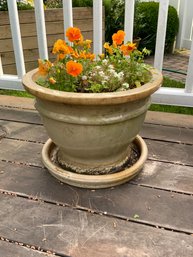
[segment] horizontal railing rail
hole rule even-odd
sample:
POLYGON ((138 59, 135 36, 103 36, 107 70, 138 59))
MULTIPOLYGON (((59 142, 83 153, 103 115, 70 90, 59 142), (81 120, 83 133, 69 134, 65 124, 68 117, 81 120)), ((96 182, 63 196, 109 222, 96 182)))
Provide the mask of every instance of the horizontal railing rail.
MULTIPOLYGON (((16 65, 17 75, 9 75, 3 73, 3 68, 0 55, 0 88, 3 89, 24 90, 21 81, 22 77, 25 73, 25 66, 19 21, 16 0, 7 0, 13 45, 16 65)), ((193 107, 193 42, 192 44, 186 80, 186 84, 184 89, 161 87, 152 97, 153 102, 163 104, 185 106, 193 107)), ((159 10, 157 32, 156 44, 154 60, 154 67, 161 71, 163 67, 164 51, 166 32, 168 12, 169 0, 159 0, 159 10)), ((39 53, 39 58, 46 59, 48 58, 48 51, 44 9, 43 0, 34 0, 37 36, 39 53)), ((102 10, 103 0, 93 0, 93 48, 96 55, 102 53, 102 16, 103 8, 102 10)), ((125 0, 125 20, 124 27, 126 34, 126 41, 132 41, 133 39, 134 8, 135 4, 135 0, 125 0)), ((63 9, 64 31, 68 27, 73 25, 73 21, 72 0, 63 0, 63 9)))

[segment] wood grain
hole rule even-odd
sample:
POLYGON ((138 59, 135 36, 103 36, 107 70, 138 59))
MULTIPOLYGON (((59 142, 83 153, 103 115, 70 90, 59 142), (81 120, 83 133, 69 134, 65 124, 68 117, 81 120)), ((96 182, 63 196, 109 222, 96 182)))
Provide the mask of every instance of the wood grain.
POLYGON ((29 110, 20 110, 15 108, 11 109, 6 107, 0 107, 0 118, 1 120, 14 121, 27 123, 38 124, 42 124, 39 114, 35 111, 29 110))
MULTIPOLYGON (((129 183, 110 189, 96 190, 88 190, 74 187, 62 184, 50 175, 47 170, 38 168, 19 165, 18 163, 15 164, 0 162, 1 171, 0 178, 1 178, 0 185, 1 190, 14 192, 21 195, 25 195, 29 197, 39 198, 56 203, 67 204, 78 208, 83 207, 98 212, 105 212, 114 216, 115 217, 123 217, 126 219, 130 219, 134 218, 135 214, 139 215, 138 221, 145 223, 181 231, 185 231, 188 233, 193 233, 193 226, 192 222, 193 216, 193 212, 192 208, 193 204, 193 199, 191 195, 180 194, 168 191, 163 191, 164 187, 159 189, 150 188, 136 185, 129 183), (164 213, 164 215, 159 214, 164 213)), ((33 154, 34 159, 37 157, 33 154)))
MULTIPOLYGON (((45 10, 45 21, 48 22, 52 22, 57 20, 59 21, 63 21, 63 13, 62 9, 49 9, 45 10)), ((92 8, 73 8, 73 19, 75 20, 84 19, 88 19, 92 18, 92 8)), ((30 23, 35 23, 35 17, 34 10, 23 10, 18 12, 19 14, 19 19, 21 24, 30 23)), ((0 18, 0 24, 10 24, 9 19, 8 12, 5 11, 4 13, 2 10, 0 18)))
POLYGON ((121 220, 116 220, 113 218, 91 214, 87 212, 80 211, 65 207, 36 202, 15 197, 6 196, 0 195, 0 207, 2 220, 1 225, 1 235, 10 238, 14 238, 15 240, 33 245, 38 245, 43 248, 45 248, 60 254, 79 257, 116 257, 121 256, 134 257, 140 257, 144 256, 155 257, 167 256, 174 257, 192 256, 193 246, 193 240, 191 236, 175 233, 128 222, 121 220))

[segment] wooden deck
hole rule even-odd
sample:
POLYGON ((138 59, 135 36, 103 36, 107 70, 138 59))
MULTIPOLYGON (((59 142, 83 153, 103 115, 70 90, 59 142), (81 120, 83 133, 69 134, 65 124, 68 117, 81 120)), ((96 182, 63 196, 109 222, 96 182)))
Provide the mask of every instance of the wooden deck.
POLYGON ((22 100, 16 101, 12 98, 0 97, 0 215, 0 257, 39 257, 48 256, 97 257, 193 257, 193 116, 189 116, 170 114, 153 113, 149 112, 141 134, 145 139, 149 149, 149 157, 144 169, 137 178, 126 184, 109 189, 97 190, 85 190, 62 184, 52 177, 42 165, 40 153, 47 136, 38 114, 31 106, 31 99, 27 105, 22 100))

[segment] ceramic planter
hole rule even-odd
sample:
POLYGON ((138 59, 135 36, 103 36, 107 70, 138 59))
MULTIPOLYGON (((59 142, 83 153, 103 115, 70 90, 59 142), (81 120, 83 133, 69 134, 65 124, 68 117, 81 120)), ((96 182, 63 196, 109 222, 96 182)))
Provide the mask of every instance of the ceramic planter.
POLYGON ((23 85, 27 91, 36 97, 35 106, 42 118, 44 125, 51 140, 59 149, 57 154, 59 163, 70 171, 77 173, 90 174, 90 175, 107 174, 115 167, 121 167, 130 154, 130 143, 135 139, 141 128, 144 121, 146 112, 150 104, 150 95, 159 88, 162 81, 162 75, 155 69, 151 70, 152 76, 152 80, 148 83, 139 88, 126 91, 107 93, 72 93, 48 89, 40 86, 35 83, 38 73, 37 69, 26 74, 23 79, 23 85))

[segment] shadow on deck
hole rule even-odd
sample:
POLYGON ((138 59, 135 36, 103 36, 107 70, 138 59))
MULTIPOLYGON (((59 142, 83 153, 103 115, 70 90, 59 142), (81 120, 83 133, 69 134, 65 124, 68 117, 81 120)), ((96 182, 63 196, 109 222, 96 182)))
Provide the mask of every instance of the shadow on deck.
POLYGON ((149 112, 141 134, 145 139, 149 149, 149 157, 143 170, 137 178, 128 183, 114 188, 99 190, 87 190, 77 188, 60 183, 48 173, 41 163, 41 149, 47 137, 38 114, 33 109, 31 100, 18 99, 14 97, 0 96, 0 125, 4 130, 0 131, 0 237, 0 257, 40 257, 47 256, 100 257, 192 257, 193 251, 193 135, 193 116, 149 112))

